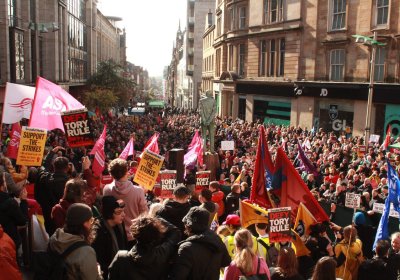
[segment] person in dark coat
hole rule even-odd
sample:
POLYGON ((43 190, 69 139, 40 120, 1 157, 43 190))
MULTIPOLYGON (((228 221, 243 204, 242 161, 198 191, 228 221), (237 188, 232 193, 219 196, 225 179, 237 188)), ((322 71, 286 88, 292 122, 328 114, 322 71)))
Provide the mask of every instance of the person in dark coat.
POLYGON ((51 217, 51 213, 52 209, 60 200, 63 197, 65 184, 68 181, 69 177, 68 173, 70 168, 69 164, 69 160, 65 157, 60 156, 55 159, 53 164, 54 168, 54 173, 47 171, 50 169, 51 161, 55 154, 59 152, 62 148, 60 147, 56 147, 47 155, 44 163, 45 169, 40 169, 37 180, 34 187, 34 193, 36 201, 40 204, 45 222, 45 226, 46 230, 50 236, 55 232, 56 227, 51 217))
POLYGON ((387 259, 389 251, 390 245, 387 240, 378 240, 375 250, 376 255, 372 259, 368 259, 360 264, 358 272, 358 280, 374 280, 389 279, 390 272, 387 268, 387 259))
POLYGON ((183 237, 184 231, 184 225, 182 221, 183 217, 187 214, 191 207, 191 205, 188 200, 190 195, 189 189, 184 186, 177 186, 173 191, 173 196, 174 196, 173 200, 169 200, 162 206, 160 210, 157 211, 156 216, 164 219, 176 226, 181 232, 183 237))
POLYGON ((225 202, 225 212, 227 215, 232 214, 237 214, 237 212, 239 209, 240 189, 240 184, 236 183, 234 183, 231 187, 231 191, 227 196, 225 202))
POLYGON ((231 261, 231 259, 224 244, 219 236, 208 228, 209 212, 202 208, 193 206, 183 219, 185 226, 186 232, 189 236, 187 239, 179 243, 178 253, 172 266, 170 278, 175 280, 186 279, 198 280, 203 279, 219 279, 220 268, 228 266, 231 261))
POLYGON ((180 231, 173 225, 162 219, 151 217, 138 217, 132 222, 131 231, 132 235, 135 241, 134 245, 130 251, 119 251, 110 265, 108 279, 110 280, 131 279, 140 280, 155 279, 160 280, 167 279, 167 273, 169 262, 176 250, 176 245, 181 239, 180 231))
POLYGON ((20 202, 19 204, 14 198, 9 195, 4 179, 5 177, 3 172, 0 172, 0 225, 2 225, 4 232, 8 234, 14 242, 17 249, 21 243, 21 238, 18 232, 17 227, 26 225, 28 218, 28 213, 27 194, 26 189, 22 190, 19 196, 20 202))
POLYGON ((124 217, 124 209, 125 205, 122 200, 118 200, 112 196, 104 196, 102 199, 102 207, 101 211, 102 215, 102 219, 99 219, 94 226, 95 236, 92 246, 96 252, 97 260, 100 265, 104 280, 108 280, 108 268, 115 256, 119 250, 128 250, 128 244, 127 237, 123 223, 124 217))

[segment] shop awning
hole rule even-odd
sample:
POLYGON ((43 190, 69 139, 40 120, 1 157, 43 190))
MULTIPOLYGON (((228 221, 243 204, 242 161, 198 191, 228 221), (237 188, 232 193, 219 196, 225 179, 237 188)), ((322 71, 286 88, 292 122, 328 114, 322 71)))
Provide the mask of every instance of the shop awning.
POLYGON ((162 100, 151 100, 150 102, 149 100, 148 106, 151 107, 162 107, 160 108, 164 107, 164 101, 162 100))

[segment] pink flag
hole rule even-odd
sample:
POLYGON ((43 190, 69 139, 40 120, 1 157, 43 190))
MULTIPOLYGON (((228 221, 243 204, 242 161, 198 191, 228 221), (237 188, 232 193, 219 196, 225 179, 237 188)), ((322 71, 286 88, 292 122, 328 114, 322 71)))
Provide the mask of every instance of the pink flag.
POLYGON ((140 158, 142 157, 143 153, 146 149, 153 152, 157 154, 159 154, 158 140, 159 134, 157 131, 146 143, 142 153, 140 156, 140 158))
POLYGON ((19 124, 20 123, 15 123, 12 125, 11 138, 8 144, 7 151, 7 155, 9 158, 16 159, 17 157, 20 140, 21 134, 21 128, 19 124))
POLYGON ((201 138, 198 132, 198 130, 196 130, 195 134, 188 148, 188 152, 184 155, 184 164, 187 166, 193 164, 195 164, 197 160, 199 165, 203 165, 203 143, 201 138))
POLYGON ((134 154, 134 144, 133 139, 132 137, 120 155, 119 158, 125 159, 125 160, 130 156, 134 154))
POLYGON ((36 91, 30 118, 29 127, 40 128, 51 130, 57 128, 58 128, 64 131, 63 123, 61 117, 61 112, 70 110, 83 108, 84 106, 59 86, 39 76, 36 83, 36 91))
POLYGON ((107 127, 108 126, 104 125, 103 131, 99 138, 96 142, 94 146, 89 154, 92 155, 93 155, 100 149, 104 149, 105 142, 106 138, 106 131, 107 127))
POLYGON ((105 165, 105 155, 104 148, 106 137, 106 125, 105 125, 102 133, 99 138, 96 142, 93 148, 90 153, 90 155, 94 155, 94 161, 93 159, 92 169, 93 173, 97 176, 100 176, 104 169, 105 165))

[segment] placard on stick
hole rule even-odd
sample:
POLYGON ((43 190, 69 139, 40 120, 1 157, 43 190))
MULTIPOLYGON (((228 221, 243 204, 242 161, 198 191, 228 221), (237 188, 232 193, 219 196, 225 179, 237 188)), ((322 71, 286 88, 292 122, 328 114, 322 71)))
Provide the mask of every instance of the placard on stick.
POLYGON ((291 207, 285 207, 281 208, 274 208, 268 209, 269 232, 269 238, 270 242, 284 242, 291 241, 292 237, 291 238, 290 217, 291 207))
POLYGON ((202 189, 207 188, 208 188, 210 181, 210 177, 211 171, 198 171, 200 172, 196 172, 196 184, 195 191, 196 193, 200 193, 202 189))
POLYGON ((165 170, 160 172, 161 182, 161 192, 160 197, 165 198, 172 198, 173 196, 173 191, 176 185, 176 175, 177 171, 175 170, 165 170))
POLYGON ((345 204, 346 207, 351 208, 360 208, 361 196, 361 194, 350 193, 346 193, 345 204))
POLYGON ((70 147, 76 147, 89 146, 94 145, 95 142, 93 136, 91 128, 91 123, 89 117, 88 112, 86 108, 82 109, 69 111, 62 112, 62 119, 67 140, 70 147))
POLYGON ((148 190, 152 190, 155 184, 160 170, 164 161, 164 157, 163 157, 148 150, 145 150, 140 161, 137 171, 134 178, 134 181, 148 190))
POLYGON ((47 137, 47 131, 43 129, 32 128, 23 126, 21 131, 21 135, 17 158, 17 165, 36 166, 41 166, 43 158, 45 144, 47 137))

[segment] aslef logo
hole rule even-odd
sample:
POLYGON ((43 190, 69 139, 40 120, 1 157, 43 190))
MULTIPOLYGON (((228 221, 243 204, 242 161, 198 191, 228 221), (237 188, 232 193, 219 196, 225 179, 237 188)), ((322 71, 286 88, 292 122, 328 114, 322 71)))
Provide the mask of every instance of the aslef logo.
POLYGON ((33 101, 33 99, 29 98, 25 98, 20 101, 21 102, 15 103, 9 103, 9 106, 15 108, 26 109, 30 109, 32 105, 33 101))

